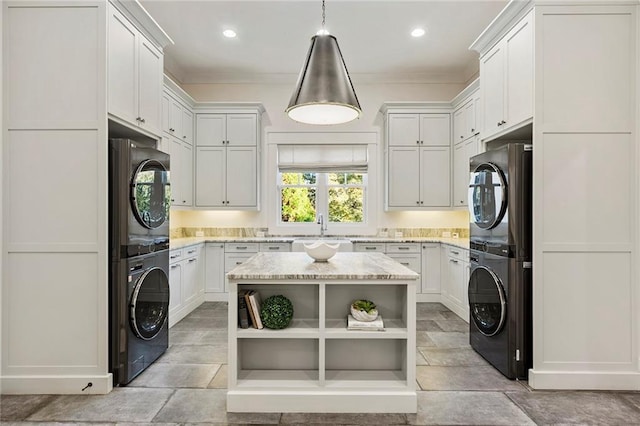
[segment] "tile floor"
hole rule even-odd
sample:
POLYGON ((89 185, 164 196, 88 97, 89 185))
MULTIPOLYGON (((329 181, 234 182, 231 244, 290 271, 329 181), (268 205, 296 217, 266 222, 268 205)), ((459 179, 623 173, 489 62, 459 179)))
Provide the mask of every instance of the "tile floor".
POLYGON ((640 425, 640 392, 532 391, 525 383, 507 380, 468 346, 467 324, 441 304, 419 303, 417 311, 417 358, 418 414, 319 414, 273 413, 234 414, 225 412, 225 391, 227 379, 227 360, 226 303, 214 302, 202 305, 170 330, 170 348, 160 359, 127 387, 117 388, 107 395, 33 395, 25 396, 3 395, 0 400, 0 420, 2 424, 136 424, 268 424, 395 425, 399 424, 422 425, 640 425))

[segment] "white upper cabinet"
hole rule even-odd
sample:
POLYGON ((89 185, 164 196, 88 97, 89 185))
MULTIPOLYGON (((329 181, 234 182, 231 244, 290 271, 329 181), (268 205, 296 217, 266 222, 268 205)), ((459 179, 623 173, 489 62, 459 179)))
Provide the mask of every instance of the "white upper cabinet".
POLYGON ((195 139, 196 143, 195 176, 195 206, 204 208, 250 210, 259 210, 259 132, 260 114, 263 110, 261 105, 256 105, 255 110, 247 108, 237 112, 198 112, 195 119, 196 125, 195 139))
POLYGON ((166 90, 162 99, 162 122, 163 136, 171 136, 191 145, 193 144, 193 114, 190 107, 186 106, 176 99, 166 90))
POLYGON ((386 174, 386 208, 394 210, 413 210, 427 208, 450 207, 451 179, 450 153, 451 137, 451 122, 450 113, 420 113, 394 112, 388 110, 386 121, 387 125, 386 174))
POLYGON ((533 116, 533 41, 532 14, 529 13, 491 49, 480 58, 480 69, 483 112, 482 129, 482 140, 489 140, 530 123, 533 116))
POLYGON ((476 104, 473 99, 469 99, 465 104, 459 107, 454 111, 453 118, 454 123, 453 127, 454 131, 453 139, 453 143, 456 144, 476 135, 479 133, 476 122, 477 113, 476 112, 476 104))
POLYGON ((199 146, 256 146, 258 138, 258 118, 257 114, 198 114, 197 119, 197 142, 199 146))
POLYGON ((154 135, 161 135, 161 102, 163 70, 163 54, 122 14, 109 3, 108 40, 108 112, 113 116, 134 127, 142 129, 154 135))

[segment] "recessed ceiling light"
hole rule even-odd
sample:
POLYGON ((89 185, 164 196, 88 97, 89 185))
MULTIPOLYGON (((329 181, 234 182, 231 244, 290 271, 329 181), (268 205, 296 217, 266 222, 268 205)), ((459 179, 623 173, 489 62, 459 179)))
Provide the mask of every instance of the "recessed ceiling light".
POLYGON ((223 35, 228 38, 235 38, 237 34, 236 33, 236 32, 230 29, 228 29, 223 31, 223 35))
POLYGON ((425 35, 425 30, 421 28, 415 28, 411 33, 412 36, 415 37, 420 37, 425 35))

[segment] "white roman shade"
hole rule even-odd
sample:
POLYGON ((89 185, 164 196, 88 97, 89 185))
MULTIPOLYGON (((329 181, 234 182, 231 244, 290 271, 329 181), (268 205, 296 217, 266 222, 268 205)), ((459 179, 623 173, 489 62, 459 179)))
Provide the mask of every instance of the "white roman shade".
POLYGON ((278 168, 280 172, 342 172, 363 173, 367 172, 368 166, 368 156, 367 145, 348 145, 342 144, 338 145, 278 145, 278 168))

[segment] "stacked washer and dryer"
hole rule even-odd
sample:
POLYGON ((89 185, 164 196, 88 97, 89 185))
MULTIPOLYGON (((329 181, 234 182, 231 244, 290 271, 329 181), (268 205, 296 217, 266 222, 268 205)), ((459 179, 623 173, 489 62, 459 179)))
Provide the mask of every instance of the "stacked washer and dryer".
POLYGON ((509 379, 525 379, 532 364, 532 263, 532 145, 520 143, 509 143, 498 149, 479 154, 470 159, 469 209, 470 213, 470 271, 468 291, 470 314, 470 345, 481 355, 509 379))
POLYGON ((169 155, 141 142, 124 139, 110 139, 109 144, 109 245, 110 259, 109 302, 110 370, 113 375, 114 385, 126 385, 164 353, 168 347, 169 270, 169 220, 170 198, 169 173, 169 155))

